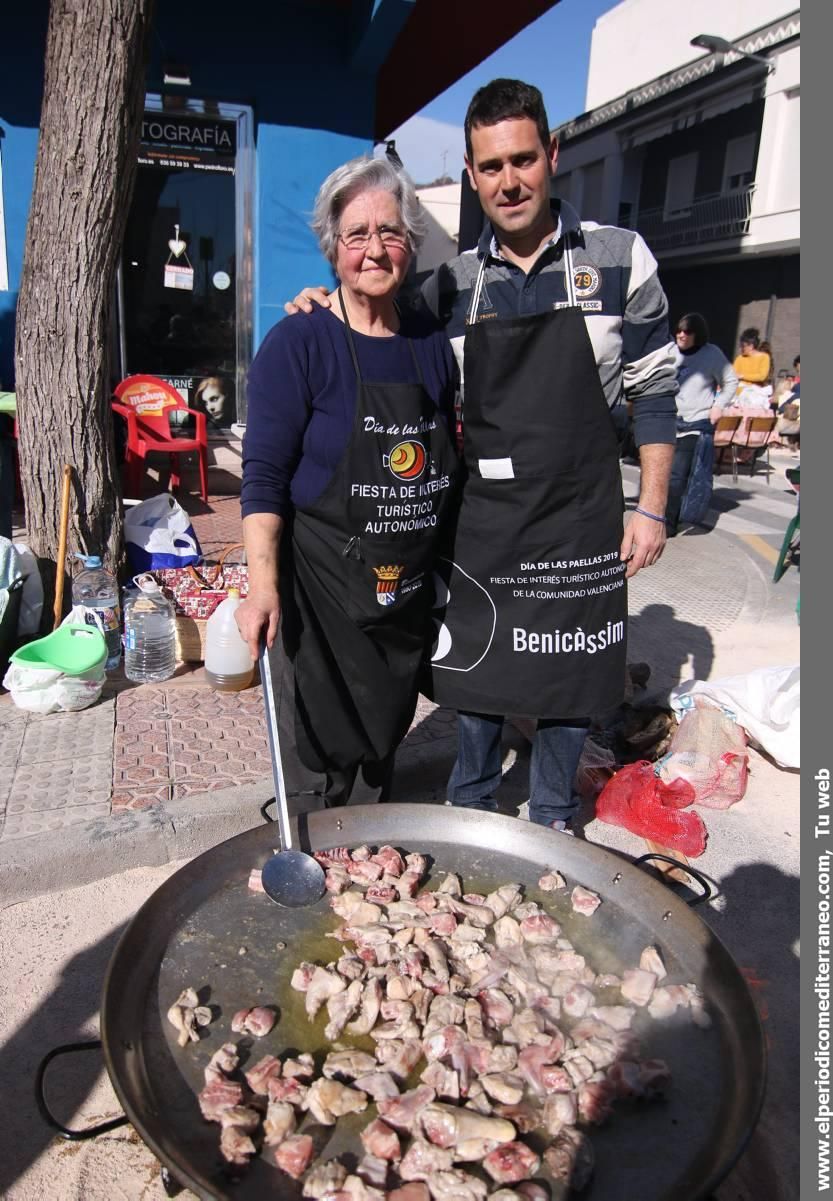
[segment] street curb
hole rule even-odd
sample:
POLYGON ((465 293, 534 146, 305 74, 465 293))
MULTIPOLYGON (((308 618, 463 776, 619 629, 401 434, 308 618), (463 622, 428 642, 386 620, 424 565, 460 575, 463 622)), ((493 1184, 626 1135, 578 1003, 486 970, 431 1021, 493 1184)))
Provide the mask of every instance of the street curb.
POLYGON ((136 867, 158 866, 181 859, 190 859, 216 845, 265 821, 260 808, 275 795, 272 779, 268 777, 253 784, 197 794, 158 807, 116 815, 0 843, 0 907, 5 908, 39 896, 87 884, 136 867), (44 839, 50 839, 50 850, 44 855, 44 839))

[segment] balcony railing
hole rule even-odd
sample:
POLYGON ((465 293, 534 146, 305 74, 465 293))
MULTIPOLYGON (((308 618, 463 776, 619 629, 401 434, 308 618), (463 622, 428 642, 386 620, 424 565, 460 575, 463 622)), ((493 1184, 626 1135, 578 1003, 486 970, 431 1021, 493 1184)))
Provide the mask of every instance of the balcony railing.
POLYGON ((639 212, 635 221, 621 222, 637 229, 653 251, 664 250, 729 238, 737 238, 748 232, 755 183, 752 183, 731 192, 697 200, 682 210, 669 215, 661 208, 639 212))

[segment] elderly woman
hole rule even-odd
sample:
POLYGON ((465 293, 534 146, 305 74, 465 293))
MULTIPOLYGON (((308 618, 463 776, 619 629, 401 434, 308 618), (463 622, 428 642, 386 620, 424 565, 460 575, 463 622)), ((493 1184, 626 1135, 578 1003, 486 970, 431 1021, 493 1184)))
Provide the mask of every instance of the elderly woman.
POLYGON ((704 317, 698 313, 687 313, 677 323, 675 336, 678 379, 676 444, 666 509, 666 531, 669 538, 676 535, 684 499, 686 498, 686 520, 700 521, 708 510, 712 489, 713 449, 712 429, 722 410, 733 403, 738 380, 734 370, 721 350, 709 341, 709 329, 704 317))
POLYGON ((288 794, 315 794, 328 805, 386 800, 396 746, 407 731, 416 706, 418 666, 431 636, 432 568, 454 490, 452 358, 446 338, 395 302, 424 230, 411 180, 387 160, 358 158, 331 173, 316 198, 312 226, 339 282, 332 308, 284 319, 269 332, 251 367, 243 455, 242 513, 250 580, 248 600, 237 609, 237 622, 254 658, 264 636, 270 649, 288 794))

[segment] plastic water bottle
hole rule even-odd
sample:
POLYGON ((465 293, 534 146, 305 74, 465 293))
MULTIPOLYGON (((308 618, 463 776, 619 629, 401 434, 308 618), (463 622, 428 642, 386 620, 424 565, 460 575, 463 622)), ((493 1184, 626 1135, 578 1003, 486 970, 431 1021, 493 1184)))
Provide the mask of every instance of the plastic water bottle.
POLYGON ((218 607, 208 620, 206 630, 205 672, 207 680, 214 689, 223 692, 239 691, 248 687, 252 681, 254 666, 248 647, 240 633, 235 620, 235 611, 242 602, 238 589, 229 589, 228 597, 218 607))
MULTIPOLYGON (((115 576, 103 567, 101 557, 76 554, 84 563, 85 567, 72 582, 72 599, 74 605, 80 605, 98 614, 102 623, 108 653, 105 668, 110 671, 118 667, 121 657, 120 609, 118 586, 115 576)), ((94 619, 89 617, 87 624, 98 627, 94 619)))
POLYGON ((173 603, 166 598, 151 575, 138 575, 133 582, 139 590, 126 598, 124 620, 125 676, 133 682, 162 682, 174 674, 176 659, 175 628, 175 613, 173 603))

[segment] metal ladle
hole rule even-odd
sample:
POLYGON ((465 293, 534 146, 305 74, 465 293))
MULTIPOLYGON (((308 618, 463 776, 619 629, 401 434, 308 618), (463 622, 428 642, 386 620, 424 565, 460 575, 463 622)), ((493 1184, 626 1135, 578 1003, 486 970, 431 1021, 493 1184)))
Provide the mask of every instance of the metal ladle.
POLYGON ((281 847, 264 865, 262 872, 262 885, 267 895, 280 906, 296 908, 314 904, 325 892, 325 879, 322 867, 314 858, 294 847, 286 796, 280 749, 279 736, 272 677, 265 640, 260 645, 259 664, 273 772, 281 847))

